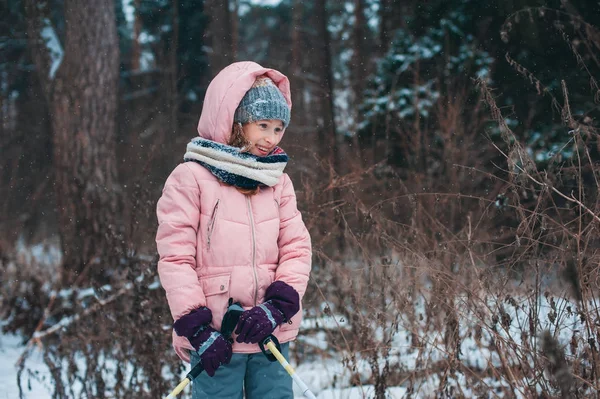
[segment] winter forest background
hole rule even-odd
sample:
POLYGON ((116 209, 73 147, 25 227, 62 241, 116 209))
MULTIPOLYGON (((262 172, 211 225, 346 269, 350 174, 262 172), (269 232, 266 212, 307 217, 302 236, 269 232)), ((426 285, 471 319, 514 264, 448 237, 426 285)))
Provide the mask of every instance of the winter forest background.
POLYGON ((234 60, 253 60, 289 75, 294 103, 291 124, 281 145, 292 157, 288 166, 314 246, 313 272, 304 303, 306 319, 290 360, 319 398, 408 397, 470 398, 599 397, 600 286, 599 118, 600 4, 594 0, 338 0, 94 0, 4 0, 0 2, 0 316, 3 337, 18 338, 18 356, 10 359, 11 377, 0 397, 40 397, 34 386, 42 385, 48 398, 158 398, 169 393, 185 370, 170 348, 171 317, 156 273, 155 205, 167 175, 181 161, 186 143, 194 137, 207 83, 223 67, 234 60))

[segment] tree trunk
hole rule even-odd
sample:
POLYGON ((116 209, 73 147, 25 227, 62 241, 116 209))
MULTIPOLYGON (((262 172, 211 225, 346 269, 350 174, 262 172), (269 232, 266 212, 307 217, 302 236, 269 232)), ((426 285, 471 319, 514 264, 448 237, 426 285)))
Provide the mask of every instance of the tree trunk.
POLYGON ((171 41, 169 49, 169 81, 170 83, 168 92, 169 92, 170 123, 170 129, 173 134, 173 137, 176 137, 178 122, 179 103, 178 92, 178 61, 177 57, 179 38, 179 0, 173 0, 172 5, 172 32, 171 41))
POLYGON ((389 17, 391 9, 390 2, 393 0, 380 0, 379 15, 379 56, 382 56, 388 51, 390 43, 390 24, 389 17))
POLYGON ((358 106, 362 100, 362 94, 364 90, 364 86, 368 72, 365 47, 366 37, 366 26, 364 10, 365 6, 365 0, 355 0, 355 6, 354 11, 355 21, 353 29, 353 53, 351 69, 352 79, 352 84, 355 100, 355 105, 358 106))
POLYGON ((141 45, 139 39, 141 33, 142 25, 142 19, 140 13, 141 0, 134 0, 134 9, 135 7, 134 15, 133 36, 132 40, 131 55, 131 69, 135 71, 139 70, 140 66, 141 50, 141 45))
POLYGON ((293 109, 292 116, 295 116, 294 120, 299 122, 304 120, 304 91, 302 67, 302 61, 304 57, 302 55, 302 41, 301 28, 303 16, 303 11, 302 0, 294 0, 292 7, 292 31, 291 33, 292 45, 290 73, 290 78, 292 90, 292 97, 293 109))
MULTIPOLYGON (((338 145, 334 113, 334 107, 333 96, 334 92, 332 68, 331 43, 328 27, 329 20, 326 5, 326 0, 317 0, 315 10, 316 25, 320 44, 317 58, 318 60, 316 73, 318 77, 322 91, 318 96, 321 100, 322 124, 318 126, 319 134, 319 144, 322 159, 327 162, 330 171, 329 178, 331 182, 341 173, 338 145)), ((340 254, 345 250, 344 234, 344 224, 343 219, 337 214, 332 215, 337 222, 339 230, 337 236, 337 243, 340 254)), ((332 190, 332 195, 334 203, 338 203, 342 195, 337 187, 332 190)))
POLYGON ((232 60, 236 61, 237 57, 239 36, 239 0, 233 0, 233 9, 231 15, 231 21, 232 43, 232 60))
POLYGON ((355 0, 354 14, 355 18, 353 30, 353 54, 350 67, 351 73, 351 83, 353 94, 354 104, 353 108, 354 112, 354 122, 353 151, 357 160, 362 160, 362 152, 358 140, 358 127, 362 120, 362 114, 359 108, 362 102, 366 79, 369 73, 368 60, 366 54, 366 24, 364 11, 365 7, 365 0, 355 0))
POLYGON ((205 0, 204 7, 210 21, 206 30, 205 42, 210 49, 208 52, 209 64, 210 69, 213 76, 233 61, 233 51, 231 25, 231 14, 229 8, 229 1, 219 0, 205 0))
MULTIPOLYGON (((41 80, 46 82, 53 133, 53 156, 58 219, 63 255, 63 283, 71 284, 82 279, 81 274, 86 273, 85 279, 91 279, 98 283, 104 283, 117 264, 122 246, 121 239, 120 197, 118 189, 115 151, 116 141, 115 135, 119 70, 119 50, 114 5, 111 0, 97 0, 92 8, 87 0, 65 0, 65 46, 66 52, 53 80, 48 74, 42 55, 36 65, 41 80)), ((39 17, 33 9, 38 8, 35 0, 28 0, 33 36, 34 50, 43 51, 39 38, 39 17)))
POLYGON ((319 142, 323 159, 326 159, 335 170, 336 163, 337 143, 335 136, 336 126, 335 126, 333 102, 333 81, 331 63, 331 54, 330 35, 327 27, 328 23, 328 17, 326 7, 326 0, 316 0, 315 16, 319 40, 317 45, 318 47, 318 53, 315 57, 319 60, 316 64, 316 74, 320 83, 320 94, 322 118, 323 122, 319 128, 319 142))

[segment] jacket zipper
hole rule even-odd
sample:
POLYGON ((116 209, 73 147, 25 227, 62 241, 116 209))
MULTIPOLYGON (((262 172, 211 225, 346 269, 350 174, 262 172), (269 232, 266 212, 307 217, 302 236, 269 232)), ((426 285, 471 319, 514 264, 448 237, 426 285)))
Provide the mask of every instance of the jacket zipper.
POLYGON ((258 279, 256 271, 255 259, 256 255, 256 250, 255 233, 254 222, 252 214, 252 208, 249 196, 246 196, 248 206, 249 218, 251 227, 252 237, 252 266, 254 277, 255 283, 254 306, 258 305, 257 304, 258 288, 258 279))
POLYGON ((209 250, 210 248, 211 240, 211 236, 214 230, 214 226, 216 219, 219 204, 220 200, 218 199, 213 210, 210 222, 208 227, 208 231, 207 236, 208 234, 207 242, 207 246, 209 250))

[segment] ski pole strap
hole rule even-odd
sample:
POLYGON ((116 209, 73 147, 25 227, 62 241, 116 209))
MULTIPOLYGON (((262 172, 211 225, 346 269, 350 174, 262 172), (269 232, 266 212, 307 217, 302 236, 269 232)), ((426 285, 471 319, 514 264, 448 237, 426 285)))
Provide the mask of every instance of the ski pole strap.
POLYGON ((294 370, 281 353, 278 347, 275 345, 273 340, 274 336, 270 336, 260 343, 266 345, 267 347, 273 355, 280 363, 292 378, 296 384, 300 387, 305 397, 311 399, 316 399, 315 395, 311 391, 301 378, 296 374, 294 370))
POLYGON ((280 344, 276 337, 274 335, 270 335, 270 336, 259 342, 259 346, 262 352, 265 356, 270 362, 274 362, 278 360, 275 355, 273 351, 268 352, 265 348, 265 344, 268 342, 274 342, 274 347, 276 347, 277 351, 280 352, 281 348, 280 344))
POLYGON ((204 369, 201 361, 199 361, 191 370, 187 375, 186 378, 190 380, 188 381, 193 381, 204 369))

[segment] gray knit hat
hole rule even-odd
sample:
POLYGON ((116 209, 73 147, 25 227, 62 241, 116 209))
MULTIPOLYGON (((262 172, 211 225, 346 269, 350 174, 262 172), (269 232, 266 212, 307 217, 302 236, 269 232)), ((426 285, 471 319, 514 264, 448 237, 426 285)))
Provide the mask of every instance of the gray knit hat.
POLYGON ((285 129, 290 121, 290 109, 282 93, 271 79, 265 76, 260 76, 255 81, 252 87, 245 94, 234 114, 234 122, 243 124, 260 120, 276 119, 282 121, 285 129))

